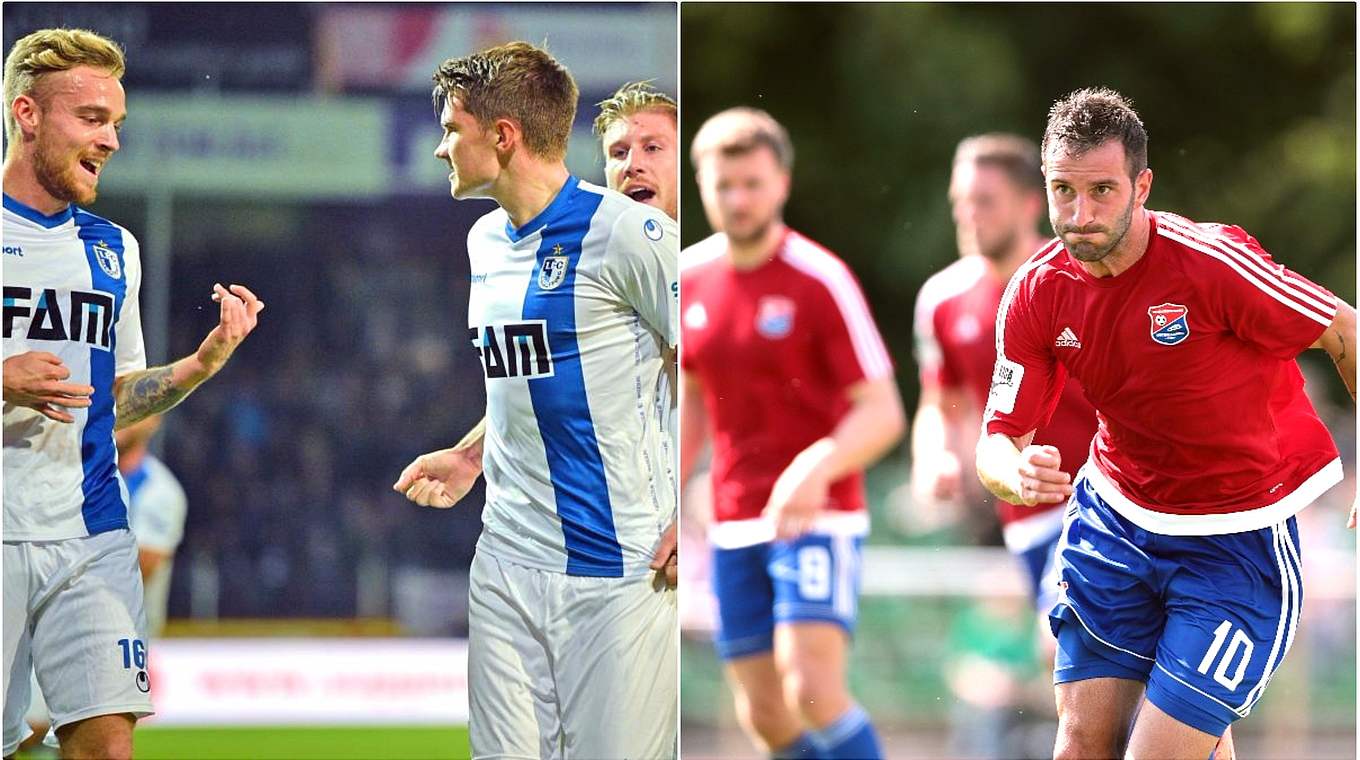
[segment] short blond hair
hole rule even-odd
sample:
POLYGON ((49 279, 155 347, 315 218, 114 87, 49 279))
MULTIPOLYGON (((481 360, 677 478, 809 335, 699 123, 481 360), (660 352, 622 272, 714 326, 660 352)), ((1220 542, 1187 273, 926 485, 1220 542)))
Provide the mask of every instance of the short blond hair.
POLYGON ((769 148, 785 171, 792 171, 794 154, 792 144, 784 127, 765 111, 747 107, 736 107, 721 112, 709 118, 698 131, 691 145, 691 160, 696 170, 704 156, 714 152, 727 156, 742 155, 763 146, 769 148))
POLYGON ((107 71, 115 78, 121 78, 126 70, 124 51, 117 43, 92 31, 81 29, 52 28, 36 31, 21 38, 14 44, 4 63, 5 131, 11 145, 17 144, 20 138, 17 121, 13 114, 13 104, 21 94, 40 99, 37 90, 44 75, 68 70, 84 65, 107 71))
POLYGON ((642 81, 625 83, 610 97, 596 104, 600 111, 593 123, 593 132, 600 137, 616 122, 628 118, 637 113, 648 111, 661 111, 667 113, 673 121, 678 122, 678 106, 674 98, 658 90, 648 81, 642 81))
POLYGON ((517 120, 523 132, 524 143, 530 153, 547 160, 560 160, 565 157, 579 95, 577 85, 568 70, 545 50, 522 41, 503 44, 471 55, 445 60, 434 74, 433 100, 436 113, 440 112, 448 98, 458 98, 464 108, 485 130, 501 117, 517 120))

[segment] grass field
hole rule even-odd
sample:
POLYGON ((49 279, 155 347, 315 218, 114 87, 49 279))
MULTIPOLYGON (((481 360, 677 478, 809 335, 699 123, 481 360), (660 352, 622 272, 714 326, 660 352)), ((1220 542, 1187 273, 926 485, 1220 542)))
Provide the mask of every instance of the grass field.
MULTIPOLYGON (((137 729, 135 736, 135 752, 139 760, 429 760, 465 759, 470 757, 467 727, 291 727, 176 728, 145 727, 137 729)), ((37 755, 20 754, 21 759, 37 755)))

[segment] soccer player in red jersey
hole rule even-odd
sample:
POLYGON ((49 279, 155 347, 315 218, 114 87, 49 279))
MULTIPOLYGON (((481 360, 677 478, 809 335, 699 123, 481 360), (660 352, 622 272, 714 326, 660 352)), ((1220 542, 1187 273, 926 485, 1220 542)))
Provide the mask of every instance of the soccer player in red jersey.
POLYGON ((997 320, 997 362, 976 463, 980 478, 999 498, 1031 504, 1070 501, 1057 555, 1062 589, 1051 619, 1058 642, 1055 676, 1059 726, 1055 757, 1206 758, 1232 722, 1248 714, 1292 644, 1303 594, 1295 514, 1342 478, 1337 449, 1306 397, 1296 356, 1311 347, 1328 352, 1355 397, 1355 310, 1324 289, 1275 262, 1254 238, 1236 226, 1199 223, 1144 207, 1152 186, 1145 128, 1127 100, 1106 88, 1074 92, 1051 107, 1042 151, 1052 227, 1058 238, 1025 263, 1008 285, 997 320), (1087 464, 1071 484, 1056 448, 1031 444, 1035 430, 1048 419, 1068 374, 1078 379, 1098 412, 1099 429, 1087 464))
POLYGON ((846 653, 855 618, 862 536, 869 530, 861 472, 900 439, 905 419, 888 355, 853 273, 836 256, 784 225, 781 212, 791 185, 792 147, 783 128, 763 111, 738 107, 711 117, 696 135, 691 150, 705 212, 716 234, 682 252, 682 483, 711 434, 714 523, 709 533, 719 626, 716 644, 734 691, 739 719, 750 735, 778 758, 876 758, 882 754, 868 714, 851 699, 846 681, 846 653))
MULTIPOLYGON (((952 500, 961 496, 960 463, 971 460, 977 431, 988 394, 995 360, 995 318, 1007 281, 1041 244, 1037 226, 1046 206, 1038 146, 1025 137, 996 133, 967 138, 956 149, 949 192, 960 258, 926 281, 916 300, 914 327, 922 393, 912 427, 912 483, 918 499, 952 500)), ((1063 523, 1060 504, 1044 503, 1031 506, 1000 501, 995 504, 1007 548, 1022 562, 1037 609, 1046 616, 1058 586, 1041 586, 1063 523)), ((1062 470, 1075 478, 1096 431, 1095 413, 1077 382, 1068 382, 1052 420, 1036 433, 1036 443, 1055 445, 1062 454, 1062 470)))

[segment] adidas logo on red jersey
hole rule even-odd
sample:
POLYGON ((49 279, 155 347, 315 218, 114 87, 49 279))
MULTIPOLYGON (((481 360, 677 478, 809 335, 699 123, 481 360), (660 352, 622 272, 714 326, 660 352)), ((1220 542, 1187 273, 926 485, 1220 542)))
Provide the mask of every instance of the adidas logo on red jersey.
POLYGON ((1076 335, 1070 327, 1065 327, 1062 332, 1055 341, 1055 347, 1081 348, 1081 344, 1076 335))

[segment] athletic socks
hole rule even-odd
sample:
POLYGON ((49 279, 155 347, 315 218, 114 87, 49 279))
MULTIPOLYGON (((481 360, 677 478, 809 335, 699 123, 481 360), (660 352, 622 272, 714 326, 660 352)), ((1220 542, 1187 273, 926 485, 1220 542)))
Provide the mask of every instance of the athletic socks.
POLYGON ((828 726, 820 730, 811 732, 812 739, 823 751, 822 757, 832 760, 881 760, 882 754, 880 744, 869 717, 862 707, 855 705, 828 726))
POLYGON ((805 732, 799 735, 789 746, 773 752, 771 760, 823 760, 826 756, 818 747, 814 741, 811 733, 805 732))

